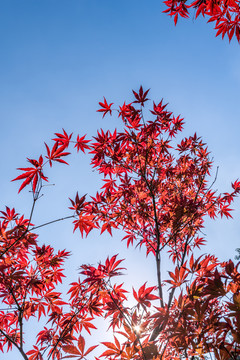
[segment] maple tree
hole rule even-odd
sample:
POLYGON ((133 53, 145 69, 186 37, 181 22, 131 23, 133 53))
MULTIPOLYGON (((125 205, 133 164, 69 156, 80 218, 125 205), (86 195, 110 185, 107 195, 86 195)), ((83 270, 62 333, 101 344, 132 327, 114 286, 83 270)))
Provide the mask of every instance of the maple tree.
POLYGON ((30 185, 33 196, 33 204, 29 219, 19 215, 15 210, 8 207, 1 212, 0 235, 0 296, 2 304, 0 311, 0 350, 4 352, 16 347, 25 360, 62 359, 67 358, 86 359, 96 354, 96 359, 105 358, 110 360, 127 359, 204 359, 207 354, 218 360, 238 359, 240 348, 240 272, 232 260, 221 262, 213 255, 195 256, 195 249, 200 248, 207 241, 201 236, 205 217, 231 217, 231 204, 240 192, 240 181, 232 182, 232 192, 219 194, 213 189, 214 183, 211 179, 212 162, 206 145, 196 134, 175 142, 183 127, 183 119, 169 111, 162 100, 149 109, 145 108, 149 91, 140 87, 139 92, 133 91, 134 101, 124 104, 117 109, 104 98, 98 111, 104 116, 117 114, 122 125, 113 132, 101 130, 91 140, 78 134, 73 141, 73 134, 55 133, 52 146, 45 144, 46 156, 40 155, 39 160, 28 159, 29 167, 19 168, 20 174, 13 181, 21 181, 19 192, 30 185), (32 225, 32 215, 43 188, 48 179, 45 172, 56 162, 67 164, 66 158, 71 152, 71 146, 78 151, 91 153, 91 165, 102 175, 103 187, 93 196, 81 196, 77 193, 74 199, 70 199, 70 209, 72 214, 67 217, 73 219, 73 231, 79 231, 82 237, 86 236, 94 229, 111 234, 113 229, 122 229, 127 247, 136 246, 143 248, 156 264, 156 286, 150 286, 146 283, 131 292, 136 305, 130 307, 128 301, 129 295, 124 286, 113 279, 120 276, 124 268, 123 262, 116 254, 95 266, 85 264, 81 266, 80 278, 70 284, 67 297, 57 291, 57 285, 62 282, 64 275, 64 261, 70 254, 68 250, 55 251, 50 244, 39 246, 36 231, 41 225, 32 225), (113 340, 102 342, 104 349, 97 354, 97 344, 87 347, 85 343, 86 335, 95 332, 95 318, 109 319, 109 329, 113 331, 113 340), (36 317, 43 326, 36 336, 36 344, 25 350, 25 323, 36 317), (172 266, 168 279, 163 279, 161 261, 163 255, 169 257, 172 266))
POLYGON ((175 26, 177 22, 179 17, 188 18, 189 16, 189 9, 194 9, 195 13, 195 18, 197 18, 201 15, 208 18, 208 22, 212 22, 215 24, 216 36, 222 35, 222 40, 226 35, 230 42, 234 35, 239 43, 240 41, 240 5, 239 0, 197 0, 187 3, 187 0, 167 0, 163 2, 167 8, 162 12, 166 13, 172 17, 174 17, 175 26))

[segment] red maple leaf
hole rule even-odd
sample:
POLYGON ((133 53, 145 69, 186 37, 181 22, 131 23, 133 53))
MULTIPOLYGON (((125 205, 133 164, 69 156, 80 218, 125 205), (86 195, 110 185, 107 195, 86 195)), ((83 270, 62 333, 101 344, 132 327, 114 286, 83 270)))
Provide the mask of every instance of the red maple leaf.
POLYGON ((25 172, 11 181, 13 181, 25 179, 21 186, 20 187, 18 192, 19 192, 27 185, 31 182, 32 182, 32 188, 34 193, 35 193, 36 187, 39 179, 41 179, 45 181, 48 181, 47 177, 45 177, 42 171, 43 163, 43 158, 44 157, 40 156, 38 161, 34 159, 31 159, 27 158, 28 162, 30 162, 33 166, 34 167, 23 168, 19 168, 17 169, 25 172))
POLYGON ((134 95, 136 99, 133 103, 140 103, 142 107, 143 105, 144 107, 144 103, 149 100, 147 97, 147 95, 150 89, 149 89, 144 92, 143 93, 143 89, 141 85, 138 93, 133 90, 132 90, 134 95))
POLYGON ((103 112, 103 119, 108 112, 109 112, 111 116, 112 112, 111 107, 113 104, 113 103, 108 104, 104 96, 104 100, 103 104, 102 102, 99 102, 99 104, 102 108, 96 111, 99 112, 103 112))

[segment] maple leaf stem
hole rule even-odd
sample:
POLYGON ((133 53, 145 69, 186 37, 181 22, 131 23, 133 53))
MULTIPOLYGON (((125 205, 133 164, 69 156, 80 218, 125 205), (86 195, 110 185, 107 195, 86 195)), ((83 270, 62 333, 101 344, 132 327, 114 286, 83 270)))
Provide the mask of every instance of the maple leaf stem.
POLYGON ((68 328, 71 324, 74 318, 78 315, 80 311, 84 308, 85 304, 82 304, 82 305, 71 317, 61 332, 58 339, 57 340, 54 346, 50 352, 48 358, 48 360, 50 360, 51 357, 53 353, 56 349, 58 345, 63 338, 66 333, 67 330, 68 332, 68 328))
MULTIPOLYGON (((105 281, 103 281, 103 284, 111 299, 123 317, 128 325, 129 326, 131 327, 131 321, 127 318, 125 313, 123 311, 119 306, 117 303, 109 290, 105 281)), ((116 291, 115 290, 111 285, 110 280, 109 281, 109 286, 113 292, 117 295, 116 291)))
POLYGON ((167 348, 169 342, 169 338, 166 343, 160 356, 160 359, 162 360, 165 352, 167 348))
POLYGON ((19 313, 18 320, 19 318, 20 337, 20 348, 23 348, 23 318, 22 309, 19 313))
MULTIPOLYGON (((187 252, 187 248, 189 244, 191 241, 192 237, 188 237, 185 243, 183 255, 182 257, 180 266, 178 267, 180 270, 181 266, 183 266, 185 258, 187 252)), ((170 308, 172 301, 176 288, 172 288, 172 289, 169 296, 168 305, 168 309, 170 308)))
POLYGON ((23 346, 23 309, 19 304, 15 295, 13 291, 13 288, 9 287, 9 291, 12 296, 17 307, 19 313, 18 316, 19 325, 20 333, 20 348, 24 347, 23 346))
POLYGON ((10 342, 18 349, 22 356, 25 360, 29 360, 26 354, 22 348, 23 347, 18 346, 18 344, 7 334, 1 329, 0 328, 0 333, 10 342))
POLYGON ((35 226, 28 230, 31 231, 32 231, 45 226, 61 221, 68 219, 73 218, 76 216, 74 215, 71 215, 61 218, 50 221, 37 226, 35 226))
POLYGON ((143 113, 143 108, 141 105, 141 115, 144 126, 146 124, 145 121, 143 113))
POLYGON ((155 256, 156 260, 157 270, 157 274, 158 286, 160 301, 161 306, 164 307, 164 303, 162 286, 161 273, 161 264, 160 245, 160 233, 159 229, 157 213, 156 206, 155 197, 150 185, 145 175, 144 174, 144 179, 148 188, 152 199, 154 214, 154 219, 156 230, 155 228, 156 233, 157 243, 157 248, 155 256))
MULTIPOLYGON (((207 348, 210 355, 211 360, 213 360, 212 357, 211 352, 209 348, 209 346, 207 342, 205 342, 205 344, 207 348)), ((230 355, 231 357, 231 354, 230 355)))
POLYGON ((29 360, 26 354, 22 348, 21 346, 19 349, 19 350, 25 360, 29 360))
MULTIPOLYGON (((160 332, 161 331, 166 327, 167 323, 167 321, 165 321, 164 324, 160 324, 162 325, 154 329, 153 333, 151 334, 150 341, 154 341, 160 332)), ((184 250, 182 258, 180 267, 179 268, 183 265, 187 251, 187 247, 189 243, 193 237, 191 237, 189 242, 189 238, 187 239, 185 243, 184 250)), ((176 288, 172 288, 172 289, 169 296, 168 303, 168 311, 169 311, 172 301, 176 288)), ((162 356, 163 356, 165 350, 164 349, 162 356)))
POLYGON ((157 274, 158 288, 160 300, 160 303, 161 307, 164 307, 163 294, 162 288, 161 275, 161 262, 160 253, 161 252, 157 251, 156 256, 156 260, 157 274))
POLYGON ((206 190, 208 191, 212 188, 215 183, 217 179, 219 168, 219 166, 217 166, 215 177, 209 188, 206 190))

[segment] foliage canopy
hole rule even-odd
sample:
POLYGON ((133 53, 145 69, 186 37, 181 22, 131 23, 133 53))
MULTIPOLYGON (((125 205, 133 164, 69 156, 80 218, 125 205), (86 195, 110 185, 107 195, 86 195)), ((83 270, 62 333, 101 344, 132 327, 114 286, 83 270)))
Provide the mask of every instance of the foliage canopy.
POLYGON ((104 350, 95 358, 117 359, 154 359, 159 360, 204 358, 207 354, 218 360, 237 359, 240 349, 240 275, 237 266, 230 260, 222 263, 212 254, 195 257, 195 250, 205 243, 202 233, 205 217, 231 217, 231 204, 240 191, 240 181, 232 182, 232 191, 219 194, 213 188, 215 183, 210 178, 212 164, 206 144, 195 134, 177 141, 183 127, 183 119, 169 111, 163 101, 154 103, 148 112, 145 108, 150 92, 140 87, 139 91, 133 91, 134 100, 115 109, 105 98, 98 110, 104 117, 116 113, 122 123, 119 130, 113 132, 100 130, 92 139, 86 139, 86 135, 73 136, 65 131, 55 134, 52 145, 45 144, 46 154, 36 159, 27 159, 29 165, 19 169, 20 173, 13 181, 21 181, 19 192, 31 186, 33 202, 30 218, 26 219, 8 207, 1 212, 0 243, 0 295, 2 306, 0 313, 0 350, 4 352, 16 347, 25 360, 61 359, 65 358, 88 359, 90 353, 96 354, 98 343, 88 349, 85 344, 86 335, 95 331, 94 319, 100 317, 109 319, 109 327, 113 334, 112 341, 103 342, 104 350), (31 223, 34 209, 42 191, 43 183, 48 182, 47 171, 57 162, 67 164, 66 157, 74 150, 91 153, 91 165, 102 175, 103 187, 93 196, 81 196, 77 193, 74 199, 70 199, 70 209, 73 213, 67 217, 73 219, 73 232, 78 230, 83 238, 94 229, 99 229, 101 234, 106 231, 112 236, 112 229, 121 229, 124 233, 123 239, 128 247, 133 245, 140 246, 156 264, 156 286, 143 285, 138 289, 132 289, 135 305, 130 308, 128 302, 128 294, 123 285, 114 280, 122 274, 123 264, 116 254, 97 266, 85 264, 81 266, 81 278, 69 285, 68 298, 56 290, 64 275, 64 260, 71 254, 65 250, 56 252, 50 244, 39 246, 36 231, 39 226, 31 223), (27 351, 24 345, 24 325, 35 316, 43 325, 32 348, 27 351), (162 256, 168 256, 172 264, 168 279, 162 279, 162 256))

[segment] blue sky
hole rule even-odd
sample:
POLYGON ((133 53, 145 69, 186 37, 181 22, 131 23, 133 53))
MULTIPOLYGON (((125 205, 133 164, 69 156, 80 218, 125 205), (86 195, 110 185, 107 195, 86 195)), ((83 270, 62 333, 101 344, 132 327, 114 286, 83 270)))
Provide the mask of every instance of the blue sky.
MULTIPOLYGON (((117 104, 132 100, 131 89, 138 89, 140 85, 151 89, 150 97, 157 102, 163 97, 175 114, 181 114, 186 120, 184 136, 197 132, 207 143, 219 170, 216 186, 220 191, 230 190, 230 181, 240 178, 239 150, 240 113, 239 100, 240 78, 240 48, 235 39, 230 45, 227 39, 216 38, 211 24, 207 24, 205 19, 194 20, 192 13, 189 20, 180 20, 176 28, 172 19, 161 12, 164 8, 161 1, 125 0, 118 1, 106 0, 40 0, 1 0, 0 5, 0 111, 1 139, 0 143, 1 187, 0 207, 15 206, 18 211, 28 214, 31 206, 31 196, 26 190, 17 196, 19 184, 10 182, 17 174, 16 168, 26 166, 25 157, 36 158, 44 149, 44 141, 49 142, 54 132, 60 132, 62 127, 68 132, 94 135, 99 128, 115 127, 117 121, 101 117, 96 111, 103 96, 117 104)), ((135 272, 141 262, 145 261, 144 254, 132 250, 125 252, 125 246, 117 241, 120 237, 117 233, 113 240, 104 235, 102 240, 96 232, 86 240, 81 240, 78 234, 72 235, 71 222, 40 230, 40 242, 50 242, 57 248, 69 247, 74 254, 67 266, 69 275, 77 277, 77 267, 84 262, 94 262, 119 252, 121 257, 127 257, 127 265, 131 279, 138 282, 135 272)), ((68 197, 73 197, 76 192, 93 194, 100 184, 97 174, 90 170, 87 157, 81 156, 71 156, 70 167, 57 166, 47 175, 56 185, 45 189, 44 196, 39 202, 34 218, 36 224, 67 215, 68 197)), ((204 252, 213 251, 223 260, 235 256, 235 247, 240 247, 239 232, 239 200, 235 206, 235 220, 208 222, 206 232, 209 242, 204 252)), ((154 280, 154 266, 148 261, 141 278, 154 280)), ((12 355, 4 356, 4 360, 11 359, 12 355)))

